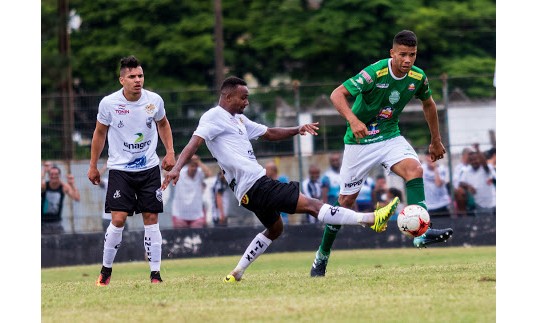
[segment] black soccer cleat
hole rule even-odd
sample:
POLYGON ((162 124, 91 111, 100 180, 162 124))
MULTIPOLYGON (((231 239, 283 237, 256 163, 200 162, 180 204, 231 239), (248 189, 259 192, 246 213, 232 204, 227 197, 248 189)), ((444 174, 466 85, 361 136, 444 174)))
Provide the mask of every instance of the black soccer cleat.
POLYGON ((150 280, 152 284, 156 284, 161 283, 163 282, 162 278, 161 280, 160 271, 151 271, 150 276, 150 280))
POLYGON ((413 241, 414 246, 418 248, 427 247, 425 246, 434 243, 445 242, 451 237, 453 233, 453 229, 449 228, 443 229, 435 229, 429 228, 423 235, 414 238, 413 241))

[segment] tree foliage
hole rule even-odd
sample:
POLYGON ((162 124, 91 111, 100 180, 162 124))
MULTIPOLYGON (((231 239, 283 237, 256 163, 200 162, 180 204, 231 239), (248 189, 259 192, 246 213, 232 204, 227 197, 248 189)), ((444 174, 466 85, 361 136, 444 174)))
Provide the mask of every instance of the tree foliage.
MULTIPOLYGON (((223 0, 224 56, 227 73, 242 76, 249 72, 266 86, 276 75, 285 75, 303 82, 340 82, 355 74, 363 67, 389 55, 393 35, 401 29, 412 29, 419 36, 419 54, 416 64, 430 75, 464 73, 493 74, 495 55, 496 6, 494 0, 471 0, 467 1, 447 0, 430 1, 424 0, 393 1, 385 0, 288 0, 276 1, 254 0, 223 0)), ((163 90, 212 88, 214 77, 214 10, 212 1, 141 0, 134 1, 103 0, 71 0, 69 6, 83 19, 80 29, 70 33, 72 74, 79 82, 79 90, 89 93, 106 92, 117 89, 118 65, 120 57, 135 54, 143 63, 145 73, 152 76, 146 82, 147 87, 163 90)), ((59 70, 68 63, 58 54, 58 14, 56 0, 42 0, 42 94, 55 93, 58 89, 59 70)))

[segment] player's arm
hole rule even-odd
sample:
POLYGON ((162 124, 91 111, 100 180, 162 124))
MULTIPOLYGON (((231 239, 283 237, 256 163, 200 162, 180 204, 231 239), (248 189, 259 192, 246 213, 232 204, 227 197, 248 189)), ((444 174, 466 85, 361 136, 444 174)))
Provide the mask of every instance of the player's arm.
POLYGON ((171 169, 175 163, 175 154, 173 144, 173 140, 171 128, 170 124, 165 115, 162 119, 157 122, 158 132, 161 140, 166 150, 166 154, 162 162, 162 168, 167 171, 171 169))
POLYGON ((96 126, 93 134, 91 146, 91 153, 89 169, 87 174, 88 178, 94 185, 98 185, 100 181, 100 174, 97 165, 98 160, 104 148, 108 129, 108 126, 96 121, 96 126))
POLYGON ((429 152, 431 160, 434 161, 438 160, 442 158, 446 152, 444 145, 442 144, 441 137, 439 129, 439 125, 436 104, 431 96, 428 98, 422 101, 423 110, 425 118, 429 128, 431 137, 431 142, 429 146, 429 152))
POLYGON ((341 116, 343 116, 349 124, 356 139, 362 138, 368 135, 368 130, 365 124, 357 118, 357 116, 353 113, 348 101, 348 98, 352 95, 344 85, 341 85, 332 91, 330 98, 334 106, 341 116))
POLYGON ((268 128, 264 135, 261 136, 262 139, 270 141, 276 141, 288 138, 297 135, 297 134, 304 135, 307 133, 314 135, 317 135, 317 133, 319 122, 315 122, 294 127, 278 127, 268 128))
POLYGON ((179 173, 182 168, 188 160, 190 160, 204 141, 203 138, 193 134, 187 145, 183 149, 179 155, 177 160, 175 164, 166 175, 161 187, 162 191, 166 189, 170 182, 175 186, 179 178, 179 173))

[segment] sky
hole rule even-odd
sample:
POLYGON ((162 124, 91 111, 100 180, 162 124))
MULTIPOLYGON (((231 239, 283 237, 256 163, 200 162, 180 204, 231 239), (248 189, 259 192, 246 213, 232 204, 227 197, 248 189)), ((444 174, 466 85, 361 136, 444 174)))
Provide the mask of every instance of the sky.
MULTIPOLYGON (((536 302, 529 295, 537 290, 538 269, 534 263, 536 255, 533 231, 538 221, 537 206, 533 202, 538 191, 535 185, 537 172, 533 164, 538 145, 534 139, 534 119, 532 114, 537 105, 533 97, 535 89, 532 82, 537 29, 534 11, 528 8, 530 1, 497 1, 497 60, 496 75, 497 97, 497 139, 498 157, 497 177, 497 322, 530 318, 536 302)), ((2 164, 4 185, 2 240, 4 253, 1 271, 3 282, 1 296, 9 296, 8 300, 0 302, 1 317, 15 317, 20 320, 40 321, 40 269, 40 243, 39 198, 38 185, 41 168, 40 151, 40 37, 40 2, 33 0, 21 1, 3 1, 0 13, 3 70, 7 70, 0 78, 3 101, 4 121, 1 129, 4 140, 2 164)))

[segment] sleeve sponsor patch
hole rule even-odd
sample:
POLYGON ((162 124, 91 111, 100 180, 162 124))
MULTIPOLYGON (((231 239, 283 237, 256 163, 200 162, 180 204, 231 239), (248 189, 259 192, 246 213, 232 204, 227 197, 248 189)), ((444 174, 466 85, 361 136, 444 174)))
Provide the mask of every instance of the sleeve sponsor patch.
POLYGON ((408 75, 412 78, 419 80, 421 80, 423 77, 423 75, 419 73, 413 71, 409 71, 408 75))
POLYGON ((376 71, 376 74, 378 78, 388 74, 388 67, 386 68, 384 68, 380 70, 376 71))
POLYGON ((366 71, 362 70, 359 74, 361 74, 359 75, 363 77, 361 78, 365 78, 364 79, 368 84, 372 83, 373 80, 372 79, 368 73, 366 71))

